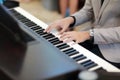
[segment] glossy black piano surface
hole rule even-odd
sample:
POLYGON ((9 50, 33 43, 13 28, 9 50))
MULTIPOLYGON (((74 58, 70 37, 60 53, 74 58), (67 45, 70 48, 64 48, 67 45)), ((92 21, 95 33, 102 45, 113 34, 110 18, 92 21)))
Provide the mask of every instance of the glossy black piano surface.
MULTIPOLYGON (((5 43, 0 49, 0 66, 3 71, 10 77, 14 80, 38 80, 51 79, 55 80, 57 76, 60 77, 60 76, 64 76, 64 78, 63 77, 59 78, 61 79, 63 78, 63 80, 68 78, 70 77, 70 78, 76 74, 76 71, 78 71, 79 67, 76 63, 71 60, 65 55, 58 50, 53 46, 45 41, 41 39, 41 42, 32 42, 26 49, 19 45, 14 45, 9 42, 5 43), (69 75, 69 76, 65 76, 66 74, 70 74, 69 75), (71 73, 73 75, 71 76, 70 75, 71 73)), ((59 80, 58 78, 57 80, 59 80)))

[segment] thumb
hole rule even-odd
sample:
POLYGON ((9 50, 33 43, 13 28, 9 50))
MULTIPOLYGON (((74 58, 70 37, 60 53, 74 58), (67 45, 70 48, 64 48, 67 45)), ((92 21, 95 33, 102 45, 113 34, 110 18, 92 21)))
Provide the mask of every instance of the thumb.
POLYGON ((78 40, 75 41, 76 45, 77 44, 81 42, 78 40))

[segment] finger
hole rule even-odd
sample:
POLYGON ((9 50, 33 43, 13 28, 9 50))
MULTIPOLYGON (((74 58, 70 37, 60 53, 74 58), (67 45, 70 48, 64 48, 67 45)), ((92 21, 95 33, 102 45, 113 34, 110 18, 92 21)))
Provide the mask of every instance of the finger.
POLYGON ((76 45, 77 44, 81 42, 78 40, 75 41, 76 45))
POLYGON ((70 38, 68 38, 62 42, 68 43, 74 40, 71 36, 70 38))
POLYGON ((69 35, 69 32, 63 32, 65 33, 61 34, 60 38, 62 38, 66 36, 66 39, 68 36, 68 38, 73 36, 69 35))
POLYGON ((65 33, 61 34, 60 38, 65 37, 63 36, 67 35, 67 32, 63 32, 65 33))
POLYGON ((61 30, 61 27, 57 27, 56 30, 59 31, 61 30))
POLYGON ((61 42, 62 41, 68 38, 70 38, 70 36, 69 35, 65 35, 61 37, 60 38, 61 42))
POLYGON ((49 33, 51 29, 51 26, 49 26, 43 31, 49 33))
POLYGON ((59 33, 60 34, 62 34, 67 30, 64 26, 59 33))

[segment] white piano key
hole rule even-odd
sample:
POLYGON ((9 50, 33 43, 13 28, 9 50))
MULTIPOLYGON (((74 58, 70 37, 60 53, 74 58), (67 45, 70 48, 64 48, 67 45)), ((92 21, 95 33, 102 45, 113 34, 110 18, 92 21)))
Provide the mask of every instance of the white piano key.
POLYGON ((49 41, 49 40, 54 38, 54 36, 50 35, 46 34, 48 35, 42 36, 42 37, 49 41))
POLYGON ((63 52, 65 50, 72 48, 73 47, 68 47, 60 50, 63 52))
POLYGON ((65 43, 60 43, 53 46, 58 46, 63 44, 65 43))
POLYGON ((82 64, 81 63, 86 61, 90 59, 86 58, 85 59, 77 61, 78 64, 82 64))
POLYGON ((102 67, 98 65, 89 69, 87 70, 91 71, 94 71, 102 67))
MULTIPOLYGON (((52 37, 46 40, 48 40, 48 41, 56 37, 52 37)), ((48 34, 44 35, 45 36, 48 34)))
POLYGON ((69 57, 71 58, 81 55, 79 52, 78 54, 76 54, 69 57))

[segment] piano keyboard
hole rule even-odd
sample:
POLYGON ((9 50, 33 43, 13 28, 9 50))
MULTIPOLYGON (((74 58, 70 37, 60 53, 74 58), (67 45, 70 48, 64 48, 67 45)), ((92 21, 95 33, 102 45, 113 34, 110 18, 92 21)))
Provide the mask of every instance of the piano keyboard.
POLYGON ((91 52, 87 50, 81 46, 77 44, 75 44, 73 45, 74 42, 66 43, 64 43, 57 38, 60 36, 58 36, 56 31, 53 31, 49 34, 45 32, 43 32, 46 27, 47 29, 47 24, 46 24, 43 22, 39 20, 21 8, 20 7, 16 7, 18 8, 15 8, 9 11, 13 12, 12 13, 17 19, 19 21, 23 24, 27 26, 24 27, 28 28, 25 30, 29 29, 33 32, 31 33, 37 34, 35 35, 40 36, 42 37, 52 44, 57 48, 64 53, 70 57, 68 58, 70 58, 76 61, 76 63, 77 63, 83 66, 88 70, 90 71, 94 71, 100 69, 106 70, 108 72, 120 72, 120 70, 116 67, 112 65, 106 61, 97 56, 91 52))

